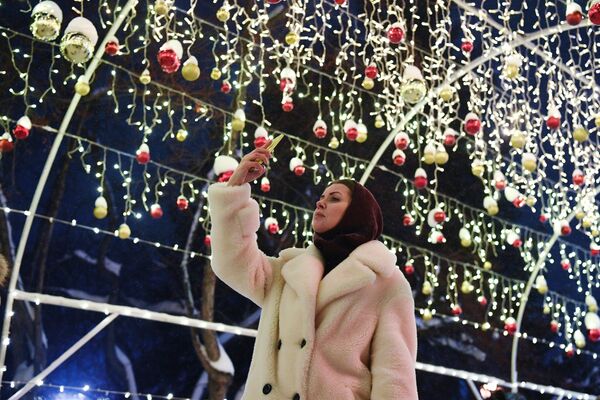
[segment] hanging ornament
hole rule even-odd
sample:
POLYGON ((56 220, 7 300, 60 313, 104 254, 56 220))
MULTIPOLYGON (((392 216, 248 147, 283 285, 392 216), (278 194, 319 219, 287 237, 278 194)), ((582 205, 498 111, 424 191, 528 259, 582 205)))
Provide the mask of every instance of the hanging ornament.
POLYGON ((596 114, 594 118, 594 124, 597 128, 600 127, 600 114, 596 114))
POLYGON ((504 324, 504 329, 508 334, 512 335, 515 333, 517 329, 517 325, 516 321, 513 317, 509 317, 505 319, 504 324))
POLYGON ((461 292, 464 294, 468 294, 472 293, 475 288, 473 284, 470 281, 466 280, 467 281, 463 281, 461 285, 461 292))
POLYGON ((425 147, 423 153, 423 159, 424 163, 430 165, 434 163, 435 161, 436 146, 434 142, 429 142, 425 147))
POLYGON ((142 143, 136 152, 136 160, 139 164, 143 165, 148 163, 150 160, 150 151, 148 146, 146 143, 142 143))
POLYGON ((406 264, 404 267, 404 271, 406 275, 413 275, 414 273, 414 266, 411 264, 406 264))
POLYGON ((269 179, 267 177, 263 177, 261 180, 260 184, 260 188, 262 192, 266 192, 265 193, 270 191, 271 187, 269 179))
POLYGON ((16 126, 13 130, 13 133, 16 139, 21 140, 27 139, 30 133, 31 127, 32 129, 32 124, 30 120, 27 116, 21 116, 17 122, 16 126))
POLYGON ((569 260, 568 259, 564 259, 562 260, 561 261, 561 268, 566 271, 570 269, 571 268, 571 264, 569 260))
POLYGON ((437 147, 435 155, 435 163, 438 165, 442 165, 446 164, 449 158, 448 154, 443 146, 444 145, 439 144, 437 147))
POLYGON ((189 81, 193 81, 197 80, 200 76, 200 71, 196 57, 190 56, 184 63, 182 70, 182 75, 185 80, 189 81))
POLYGON ((547 293, 548 291, 548 286, 544 276, 539 274, 536 278, 535 282, 535 286, 538 292, 543 295, 547 293))
POLYGON ((298 43, 299 39, 299 35, 295 32, 293 31, 291 31, 287 33, 285 37, 285 41, 289 46, 293 46, 298 43))
POLYGON ((541 214, 539 218, 539 221, 543 224, 547 222, 549 220, 549 216, 546 214, 541 214))
POLYGON ((315 136, 319 139, 324 139, 327 135, 327 124, 321 119, 319 119, 314 123, 313 128, 313 132, 315 136))
POLYGON ((126 223, 124 223, 120 225, 118 231, 118 236, 119 238, 124 240, 129 238, 131 234, 131 231, 129 227, 126 223))
POLYGON ((459 230, 459 237, 461 245, 461 246, 466 247, 470 247, 472 243, 471 233, 470 232, 467 228, 464 227, 459 230))
POLYGON ((243 131, 245 127, 246 117, 244 110, 242 108, 238 108, 234 113, 231 124, 232 130, 235 132, 239 132, 243 131))
POLYGON ((1 136, 0 137, 0 153, 6 153, 10 152, 14 149, 14 145, 11 134, 7 132, 6 132, 1 136))
POLYGON ((486 196, 483 201, 483 205, 489 215, 493 216, 499 213, 499 208, 496 200, 491 196, 486 196))
POLYGON ((105 46, 105 53, 110 56, 114 56, 118 54, 120 47, 118 39, 114 36, 112 36, 107 42, 105 46))
POLYGON ((491 267, 493 267, 491 262, 487 261, 486 260, 483 264, 483 266, 484 270, 489 271, 493 268, 491 267))
POLYGON ((506 235, 506 239, 507 243, 516 248, 517 248, 521 247, 522 243, 522 241, 520 237, 516 232, 512 231, 511 231, 506 235))
POLYGON ((583 13, 580 5, 574 1, 570 1, 566 7, 566 20, 568 24, 574 26, 578 25, 582 21, 583 17, 583 13))
POLYGON ((421 314, 424 321, 429 321, 433 318, 433 314, 432 314, 431 310, 427 309, 425 309, 421 311, 421 314))
POLYGON ((272 235, 276 235, 279 231, 279 227, 277 219, 273 217, 269 217, 265 219, 264 225, 265 229, 272 235))
POLYGON ((147 69, 145 69, 140 76, 140 78, 139 79, 142 84, 146 85, 150 83, 151 82, 151 78, 150 71, 147 69))
POLYGON ((558 332, 560 327, 560 323, 558 321, 554 320, 553 319, 550 323, 550 329, 553 333, 557 333, 558 332))
POLYGON ((515 206, 515 207, 520 208, 524 206, 526 201, 524 196, 516 189, 510 186, 507 186, 504 191, 505 198, 515 206))
POLYGON ((220 89, 221 92, 225 94, 229 94, 231 92, 232 88, 232 87, 229 81, 226 80, 222 82, 220 89))
POLYGON ((161 16, 165 16, 169 13, 171 5, 169 0, 156 0, 155 4, 154 5, 154 9, 157 15, 161 16))
POLYGON ((473 160, 472 164, 471 165, 471 171, 474 176, 481 177, 485 171, 485 165, 483 161, 479 160, 473 160))
POLYGON ((526 200, 526 204, 530 207, 534 207, 537 201, 537 200, 534 196, 530 195, 531 196, 527 196, 526 200))
POLYGON ((546 303, 543 308, 543 314, 546 315, 550 314, 551 309, 550 308, 546 303))
POLYGON ((461 44, 461 50, 465 53, 467 54, 472 52, 474 46, 473 42, 469 39, 465 38, 463 38, 461 44))
POLYGON ((366 77, 373 80, 377 77, 379 72, 377 66, 374 64, 369 64, 365 69, 365 74, 364 72, 365 77, 366 77))
POLYGON ((584 229, 587 229, 591 227, 592 223, 592 222, 590 218, 584 217, 581 224, 584 229))
POLYGON ((487 322, 484 322, 481 326, 481 330, 485 332, 486 331, 487 331, 491 328, 491 324, 490 323, 486 321, 487 322))
POLYGON ((504 70, 503 73, 506 78, 511 79, 515 79, 520 73, 520 69, 522 65, 522 59, 521 55, 517 53, 513 53, 506 57, 505 60, 504 70))
POLYGON ((217 10, 216 17, 219 21, 224 23, 228 21, 230 17, 230 13, 227 6, 225 5, 224 5, 217 10))
POLYGON ((357 130, 358 134, 356 138, 356 142, 359 143, 363 143, 367 140, 368 136, 368 130, 365 124, 364 124, 360 122, 357 125, 357 130))
POLYGON ((388 27, 387 33, 387 37, 390 43, 394 44, 398 44, 403 40, 404 36, 404 31, 400 22, 396 22, 392 24, 392 25, 388 27))
POLYGON ((588 17, 591 22, 595 25, 600 25, 600 0, 591 0, 588 4, 588 17))
POLYGON ((532 172, 536 170, 537 166, 537 158, 533 153, 527 152, 522 154, 522 165, 524 169, 530 172, 532 172))
POLYGON ((280 0, 266 0, 267 3, 271 5, 275 5, 280 3, 282 1, 280 0))
POLYGON ((481 295, 479 296, 478 296, 477 300, 481 307, 485 307, 488 303, 488 301, 486 297, 481 295))
POLYGON ((365 90, 370 90, 374 88, 375 83, 373 79, 366 77, 365 77, 362 82, 361 85, 365 90))
POLYGON ((376 115, 374 123, 375 128, 379 129, 385 126, 385 123, 380 114, 376 115))
POLYGON ((400 89, 400 93, 402 97, 407 104, 416 104, 424 98, 427 92, 427 87, 420 70, 415 65, 405 65, 403 76, 403 81, 400 89))
POLYGON ((403 217, 402 221, 404 226, 410 226, 414 225, 415 221, 413 217, 411 215, 407 214, 406 213, 403 217))
POLYGON ((176 134, 176 139, 180 142, 181 142, 185 141, 188 135, 188 131, 184 129, 179 129, 176 134))
POLYGON ((216 157, 213 165, 213 169, 218 178, 218 182, 227 182, 239 164, 237 160, 230 156, 221 155, 216 157))
POLYGON ((176 205, 178 209, 182 211, 186 210, 189 206, 189 202, 187 198, 183 195, 179 195, 176 201, 176 205))
POLYGON ((281 102, 282 106, 282 110, 285 112, 291 112, 294 108, 293 100, 291 96, 284 95, 281 102))
POLYGON ((395 137, 394 142, 396 149, 402 150, 406 150, 408 148, 410 141, 409 136, 404 132, 399 132, 395 137))
POLYGON ((427 218, 428 225, 432 228, 434 228, 445 221, 446 219, 446 215, 444 211, 440 208, 438 207, 429 211, 427 218))
POLYGON ((591 256, 596 256, 600 255, 600 245, 597 244, 593 242, 590 245, 590 252, 591 256))
POLYGON ((345 121, 343 128, 345 134, 348 140, 353 141, 355 141, 358 135, 358 129, 357 125, 355 121, 351 119, 349 119, 345 121))
POLYGON ((210 235, 205 235, 204 240, 203 239, 204 244, 206 247, 210 247, 212 243, 211 244, 211 239, 210 235))
POLYGON ((422 168, 417 168, 415 172, 414 179, 413 183, 417 189, 422 189, 426 187, 428 183, 428 180, 426 171, 422 168))
POLYGON ((288 67, 282 69, 280 76, 280 90, 285 93, 291 94, 294 90, 296 86, 297 77, 295 71, 288 67))
POLYGON ((150 214, 153 219, 160 219, 163 215, 163 211, 160 205, 161 204, 155 203, 151 205, 150 210, 150 214))
POLYGON ((430 282, 426 280, 427 281, 424 281, 421 292, 425 295, 428 296, 433 292, 433 288, 430 282))
POLYGON ((590 294, 588 294, 585 299, 585 302, 589 312, 597 313, 598 309, 598 305, 596 299, 590 294))
POLYGON ((554 130, 560 128, 561 118, 560 112, 556 106, 552 105, 548 107, 548 115, 546 119, 546 124, 548 128, 554 130))
POLYGON ((102 196, 98 196, 100 197, 96 198, 93 213, 94 217, 98 219, 102 219, 106 217, 108 213, 108 205, 106 199, 102 196))
POLYGON ((164 43, 160 48, 157 57, 159 63, 163 72, 170 74, 175 72, 180 68, 181 61, 183 54, 183 48, 180 42, 176 39, 172 39, 164 43))
POLYGON ((582 186, 585 182, 585 176, 582 170, 578 168, 576 168, 573 173, 572 176, 572 181, 574 185, 578 186, 582 186))
POLYGON ((526 137, 522 131, 515 129, 511 131, 510 140, 510 144, 513 148, 517 149, 521 149, 525 146, 526 142, 526 137))
POLYGON ((505 189, 507 184, 505 175, 500 171, 498 170, 494 172, 494 185, 496 189, 496 190, 501 191, 505 189))
POLYGON ((584 334, 579 330, 576 330, 573 336, 576 346, 580 349, 584 348, 586 344, 586 342, 584 334))
POLYGON ((305 170, 305 167, 302 160, 298 157, 294 157, 290 160, 289 164, 289 168, 296 176, 300 176, 304 174, 305 170))
POLYGON ((220 79, 221 75, 222 75, 220 70, 216 67, 211 70, 210 76, 212 80, 216 80, 220 79))
POLYGON ((451 102, 454 97, 455 91, 453 87, 448 84, 444 84, 441 88, 439 92, 439 97, 445 102, 451 102))
POLYGON ((337 149, 339 146, 339 141, 336 137, 332 137, 329 143, 328 144, 329 147, 333 149, 337 149))
POLYGON ((474 136, 475 135, 480 131, 481 127, 481 122, 479 118, 476 113, 470 112, 466 115, 464 125, 464 131, 470 135, 474 136))
POLYGON ((588 330, 588 337, 592 342, 596 342, 600 340, 600 318, 595 312, 588 311, 585 316, 584 321, 585 326, 588 330))
POLYGON ((254 135, 255 139, 254 140, 254 144, 255 148, 265 147, 264 146, 268 140, 268 133, 267 131, 264 127, 260 126, 256 128, 254 135))
POLYGON ((441 244, 446 242, 446 238, 444 236, 442 232, 436 230, 432 230, 428 238, 428 242, 434 244, 441 244))
POLYGON ((85 96, 89 94, 90 90, 90 86, 87 78, 83 75, 79 76, 77 81, 75 85, 75 92, 81 96, 85 96))
POLYGON ((86 62, 91 59, 94 52, 94 48, 98 39, 98 34, 93 24, 87 19, 83 17, 76 17, 68 24, 66 28, 60 44, 60 51, 65 58, 72 63, 77 64, 86 62))
POLYGON ((32 20, 30 25, 30 29, 34 37, 43 41, 51 41, 57 38, 59 34, 63 16, 61 8, 54 1, 42 1, 34 7, 31 14, 32 20))
POLYGON ((573 137, 576 141, 581 143, 587 140, 589 136, 589 133, 583 126, 579 125, 574 129, 573 133, 573 137))
POLYGON ((455 316, 459 316, 461 313, 462 315, 462 309, 460 305, 452 304, 451 309, 451 313, 455 316))
POLYGON ((457 131, 451 128, 447 128, 444 133, 444 145, 450 147, 454 146, 455 145, 457 140, 458 133, 457 131))

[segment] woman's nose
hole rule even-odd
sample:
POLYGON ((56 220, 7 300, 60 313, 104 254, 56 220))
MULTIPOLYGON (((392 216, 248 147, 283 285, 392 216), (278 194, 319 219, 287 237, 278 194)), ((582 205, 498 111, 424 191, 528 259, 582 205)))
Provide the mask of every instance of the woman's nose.
POLYGON ((322 208, 324 208, 324 203, 322 199, 316 202, 316 207, 317 209, 322 208))

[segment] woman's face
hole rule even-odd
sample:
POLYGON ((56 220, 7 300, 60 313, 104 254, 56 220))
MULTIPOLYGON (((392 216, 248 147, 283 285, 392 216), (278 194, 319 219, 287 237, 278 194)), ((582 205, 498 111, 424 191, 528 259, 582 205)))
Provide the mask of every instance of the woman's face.
POLYGON ((323 233, 328 231, 335 227, 341 220, 351 201, 351 192, 349 188, 343 184, 336 183, 327 187, 316 204, 316 208, 313 217, 312 224, 313 230, 317 233, 323 233))

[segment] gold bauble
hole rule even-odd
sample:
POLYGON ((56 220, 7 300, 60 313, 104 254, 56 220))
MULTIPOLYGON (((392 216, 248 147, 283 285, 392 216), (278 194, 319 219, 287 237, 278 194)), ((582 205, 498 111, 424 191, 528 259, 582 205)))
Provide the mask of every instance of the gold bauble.
POLYGON ((86 82, 80 80, 76 82, 75 87, 75 92, 81 96, 86 96, 90 91, 90 85, 86 82))
POLYGON ((526 200, 526 204, 530 207, 532 207, 536 204, 537 200, 536 198, 532 196, 528 196, 526 200))
POLYGON ((287 44, 291 46, 296 44, 299 40, 299 36, 297 33, 293 32, 289 32, 285 37, 285 41, 287 44))
POLYGON ((519 75, 520 71, 520 67, 516 65, 512 64, 505 65, 504 74, 508 79, 514 79, 519 75))
POLYGON ((600 233, 600 231, 597 229, 592 229, 591 232, 592 237, 597 237, 600 233))
POLYGON ((358 136, 356 138, 356 142, 360 143, 364 143, 367 139, 368 138, 368 134, 363 132, 359 132, 358 136))
POLYGON ((378 129, 383 127, 384 125, 385 127, 385 123, 383 119, 380 115, 377 115, 374 122, 374 127, 378 129))
POLYGON ((221 75, 221 71, 217 68, 213 68, 211 71, 210 75, 211 79, 216 80, 220 79, 221 75))
POLYGON ((337 149, 339 146, 339 140, 337 138, 333 137, 330 141, 328 145, 329 147, 333 149, 337 149))
POLYGON ((499 207, 497 205, 493 205, 487 208, 487 210, 488 214, 492 216, 497 215, 499 211, 499 207))
POLYGON ((491 324, 490 326, 489 322, 484 322, 481 326, 482 331, 486 331, 490 329, 491 328, 491 324))
POLYGON ((600 127, 600 115, 596 115, 594 121, 596 127, 600 127))
POLYGON ((245 121, 242 120, 237 118, 234 118, 232 121, 232 127, 233 131, 240 132, 244 130, 245 125, 245 121))
POLYGON ((367 90, 369 90, 373 89, 374 85, 374 80, 370 78, 366 77, 362 82, 362 87, 367 90))
POLYGON ((513 133, 511 136, 510 141, 510 145, 516 149, 520 149, 524 147, 526 140, 525 136, 521 133, 513 133))
POLYGON ((470 247, 472 243, 472 240, 470 239, 461 239, 461 246, 466 247, 470 247))
POLYGON ((439 93, 440 98, 445 102, 449 102, 453 99, 454 95, 454 91, 451 87, 447 86, 443 88, 442 88, 439 93))
POLYGON ((578 210, 575 215, 575 218, 578 220, 580 220, 584 218, 586 214, 583 210, 578 210))
POLYGON ((424 163, 430 165, 434 163, 435 161, 435 153, 426 153, 425 155, 424 153, 423 159, 424 163))
POLYGON ((551 310, 549 306, 548 305, 544 305, 543 310, 543 314, 547 314, 546 315, 550 313, 551 310))
POLYGON ((200 76, 200 69, 197 64, 192 63, 188 63, 183 66, 182 71, 182 75, 186 81, 193 81, 197 80, 200 76))
POLYGON ((488 271, 492 269, 492 263, 488 261, 485 261, 483 265, 483 268, 488 271))
POLYGON ((461 292, 464 294, 470 294, 474 289, 473 285, 468 281, 463 281, 461 285, 461 292))
POLYGON ((536 170, 537 164, 536 160, 532 159, 527 159, 522 161, 523 168, 530 172, 532 172, 536 170))
POLYGON ((446 164, 449 158, 449 156, 447 152, 437 152, 435 155, 435 163, 439 165, 443 165, 446 164))
POLYGON ((424 321, 428 321, 432 319, 433 316, 431 311, 428 309, 424 309, 422 312, 422 318, 424 321))
POLYGON ((108 213, 108 209, 105 207, 95 207, 93 211, 93 213, 94 217, 98 219, 102 219, 106 217, 108 213))
POLYGON ((151 81, 151 76, 149 70, 148 71, 147 69, 143 71, 139 79, 142 84, 146 85, 150 83, 151 81))
POLYGON ((587 229, 591 227, 592 225, 592 221, 588 218, 583 218, 581 224, 584 229, 587 229))
POLYGON ((127 239, 130 237, 131 233, 131 231, 128 225, 124 223, 119 226, 118 233, 119 238, 123 239, 127 239))
POLYGON ((188 135, 188 132, 184 129, 179 129, 176 134, 176 139, 180 142, 181 142, 185 141, 188 135))
POLYGON ((422 289, 422 293, 425 295, 429 295, 432 293, 433 289, 431 284, 429 281, 425 281, 423 284, 422 289))
POLYGON ((154 7, 155 11, 157 14, 162 16, 167 15, 169 11, 169 7, 165 0, 157 0, 154 7))
POLYGON ((576 141, 581 142, 583 142, 587 140, 589 136, 589 132, 583 127, 578 127, 574 129, 573 133, 573 137, 576 141))
POLYGON ((472 165, 471 171, 474 176, 481 177, 483 174, 485 170, 485 168, 483 164, 474 164, 476 165, 472 165))
POLYGON ((221 22, 225 22, 229 20, 230 16, 230 14, 226 7, 222 7, 217 11, 216 15, 217 19, 221 22))

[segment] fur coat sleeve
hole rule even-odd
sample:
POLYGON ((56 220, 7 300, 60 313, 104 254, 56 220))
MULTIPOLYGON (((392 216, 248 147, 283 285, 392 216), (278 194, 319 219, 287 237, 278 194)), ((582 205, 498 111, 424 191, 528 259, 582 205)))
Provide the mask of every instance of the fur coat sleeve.
POLYGON ((418 399, 415 368, 417 349, 417 335, 414 314, 414 301, 409 291, 395 296, 383 306, 371 344, 371 365, 372 381, 371 400, 400 399, 418 399))
POLYGON ((209 210, 212 224, 211 233, 212 259, 212 267, 217 277, 232 288, 258 305, 262 307, 264 300, 273 280, 273 270, 272 259, 258 249, 256 233, 260 225, 258 204, 250 196, 251 189, 249 184, 238 186, 228 186, 224 183, 215 183, 209 187, 208 194, 209 210))

